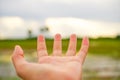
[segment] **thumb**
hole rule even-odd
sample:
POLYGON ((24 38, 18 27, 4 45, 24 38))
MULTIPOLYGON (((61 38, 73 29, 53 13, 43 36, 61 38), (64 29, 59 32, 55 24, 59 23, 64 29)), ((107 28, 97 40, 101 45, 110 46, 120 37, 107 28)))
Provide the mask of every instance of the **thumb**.
POLYGON ((26 63, 25 59, 24 58, 24 53, 22 49, 19 45, 16 45, 12 56, 12 61, 15 67, 16 68, 25 63, 26 63))

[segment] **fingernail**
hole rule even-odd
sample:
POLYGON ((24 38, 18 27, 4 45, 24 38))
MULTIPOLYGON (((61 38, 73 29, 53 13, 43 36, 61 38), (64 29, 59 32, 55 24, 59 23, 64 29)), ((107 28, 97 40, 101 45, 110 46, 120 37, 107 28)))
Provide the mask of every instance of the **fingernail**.
POLYGON ((39 35, 38 40, 39 41, 44 41, 44 39, 43 35, 39 35))
POLYGON ((14 49, 14 53, 17 53, 18 51, 19 46, 17 44, 14 49))
POLYGON ((23 54, 23 52, 20 46, 18 45, 16 45, 15 48, 14 53, 17 54, 23 54))
POLYGON ((84 37, 83 42, 84 45, 89 45, 89 41, 88 37, 84 37))
POLYGON ((61 40, 61 35, 60 34, 56 34, 55 37, 56 40, 61 40))
POLYGON ((76 41, 76 35, 74 34, 71 35, 71 40, 74 41, 76 41))

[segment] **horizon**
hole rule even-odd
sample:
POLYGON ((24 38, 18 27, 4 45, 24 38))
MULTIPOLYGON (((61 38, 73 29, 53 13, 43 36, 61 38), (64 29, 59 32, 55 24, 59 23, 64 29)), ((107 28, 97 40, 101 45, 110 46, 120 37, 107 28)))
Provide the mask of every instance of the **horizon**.
POLYGON ((62 0, 58 1, 52 0, 30 0, 32 1, 25 0, 27 1, 22 0, 18 1, 19 0, 14 0, 8 1, 10 0, 4 1, 6 0, 1 0, 0 3, 0 39, 13 38, 24 38, 28 37, 28 30, 32 30, 32 35, 35 36, 42 34, 47 37, 53 37, 56 33, 60 33, 63 37, 63 38, 68 37, 73 33, 80 37, 84 36, 88 36, 93 38, 102 37, 109 37, 113 38, 120 34, 120 8, 119 10, 120 4, 119 6, 120 1, 118 0, 106 0, 102 1, 98 0, 86 0, 82 1, 76 0, 62 0), (44 32, 40 32, 40 29, 46 27, 46 26, 49 27, 50 31, 46 33, 44 32))

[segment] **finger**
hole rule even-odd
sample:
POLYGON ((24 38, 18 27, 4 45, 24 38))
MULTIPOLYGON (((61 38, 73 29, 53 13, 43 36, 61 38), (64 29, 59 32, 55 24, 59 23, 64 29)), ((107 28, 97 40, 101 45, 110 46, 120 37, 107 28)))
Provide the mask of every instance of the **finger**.
POLYGON ((21 68, 19 68, 22 64, 26 64, 27 62, 26 60, 25 62, 24 55, 23 51, 21 47, 17 45, 17 47, 16 45, 12 56, 12 61, 16 69, 17 70, 21 68))
POLYGON ((39 35, 37 41, 37 47, 38 59, 43 56, 47 56, 48 55, 46 46, 45 39, 42 35, 39 35))
POLYGON ((66 54, 67 56, 71 56, 75 55, 76 51, 76 47, 77 39, 75 34, 72 34, 70 38, 70 40, 67 53, 66 54))
POLYGON ((62 43, 61 39, 61 35, 60 34, 56 34, 54 38, 53 53, 53 55, 56 56, 61 56, 62 54, 62 45, 61 41, 62 43))
POLYGON ((87 54, 87 53, 89 46, 89 39, 86 37, 84 37, 82 41, 82 45, 80 51, 78 53, 79 58, 80 56, 80 61, 83 63, 87 54))

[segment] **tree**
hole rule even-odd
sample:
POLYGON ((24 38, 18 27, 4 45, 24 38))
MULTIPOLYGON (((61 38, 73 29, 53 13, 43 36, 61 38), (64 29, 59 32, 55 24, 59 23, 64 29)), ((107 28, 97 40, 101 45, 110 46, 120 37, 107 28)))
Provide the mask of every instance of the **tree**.
POLYGON ((49 28, 45 26, 46 27, 40 28, 40 32, 44 33, 49 31, 49 28))
POLYGON ((28 37, 29 39, 32 38, 32 30, 30 29, 28 29, 28 37))
POLYGON ((115 38, 120 39, 120 35, 116 35, 118 36, 115 38))

